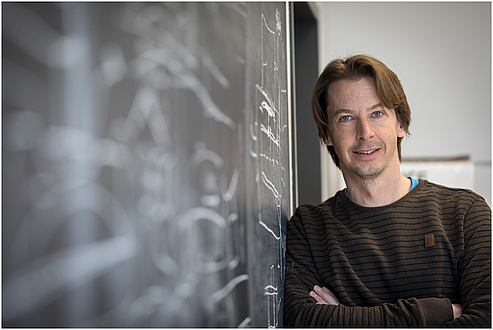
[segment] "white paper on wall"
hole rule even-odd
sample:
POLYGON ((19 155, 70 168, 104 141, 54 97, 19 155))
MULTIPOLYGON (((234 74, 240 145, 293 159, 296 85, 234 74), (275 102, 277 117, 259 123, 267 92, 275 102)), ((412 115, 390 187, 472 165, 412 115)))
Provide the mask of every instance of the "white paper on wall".
POLYGON ((432 182, 450 187, 465 188, 475 190, 474 177, 475 174, 473 161, 467 160, 431 160, 421 159, 423 160, 403 160, 401 163, 401 173, 406 176, 410 176, 419 179, 425 179, 432 182))

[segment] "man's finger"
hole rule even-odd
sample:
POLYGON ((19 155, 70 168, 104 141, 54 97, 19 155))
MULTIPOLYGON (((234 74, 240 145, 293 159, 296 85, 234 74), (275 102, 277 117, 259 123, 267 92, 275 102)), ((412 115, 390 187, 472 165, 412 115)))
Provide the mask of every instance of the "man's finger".
POLYGON ((317 304, 328 304, 327 302, 313 291, 311 291, 309 295, 317 300, 317 304))
POLYGON ((327 304, 334 305, 339 305, 339 301, 338 300, 332 292, 327 288, 326 287, 322 288, 316 285, 314 288, 316 294, 322 298, 327 304))

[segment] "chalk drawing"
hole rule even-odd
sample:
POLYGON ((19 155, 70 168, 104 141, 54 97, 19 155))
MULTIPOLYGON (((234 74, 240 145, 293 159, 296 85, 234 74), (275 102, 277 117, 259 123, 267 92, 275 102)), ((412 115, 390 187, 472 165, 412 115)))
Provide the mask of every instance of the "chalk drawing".
POLYGON ((282 218, 287 196, 286 125, 285 23, 275 4, 247 3, 52 3, 43 6, 27 3, 10 3, 4 7, 4 41, 8 51, 3 55, 4 88, 4 144, 6 177, 11 177, 8 196, 16 205, 6 207, 4 247, 3 321, 13 325, 38 319, 41 327, 185 327, 266 326, 254 322, 256 315, 249 314, 258 301, 249 301, 248 290, 258 290, 269 328, 277 326, 281 301, 279 285, 282 242, 282 218), (254 286, 247 258, 250 247, 246 245, 248 231, 264 234, 271 250, 262 251, 269 263, 262 266, 262 285, 254 286), (245 200, 249 198, 254 217, 246 217, 245 200), (260 31, 260 39, 251 39, 249 26, 260 31))

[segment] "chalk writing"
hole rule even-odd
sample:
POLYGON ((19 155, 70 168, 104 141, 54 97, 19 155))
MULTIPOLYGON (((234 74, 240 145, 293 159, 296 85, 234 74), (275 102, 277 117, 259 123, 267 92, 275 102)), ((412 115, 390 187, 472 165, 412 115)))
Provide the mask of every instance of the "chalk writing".
POLYGON ((4 20, 4 85, 4 166, 6 186, 3 223, 4 279, 4 327, 279 327, 282 296, 283 236, 284 223, 290 199, 287 118, 286 5, 256 3, 10 3, 3 6, 4 20))

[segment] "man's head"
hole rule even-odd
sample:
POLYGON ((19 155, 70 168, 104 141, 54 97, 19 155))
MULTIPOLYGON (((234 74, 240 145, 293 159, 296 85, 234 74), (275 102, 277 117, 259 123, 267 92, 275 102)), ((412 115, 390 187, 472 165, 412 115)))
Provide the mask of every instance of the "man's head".
MULTIPOLYGON (((411 121, 411 115, 406 96, 397 75, 384 64, 378 60, 369 56, 363 55, 357 55, 343 60, 341 59, 335 60, 328 64, 320 76, 313 90, 311 103, 312 115, 317 125, 319 138, 325 143, 331 140, 330 135, 330 118, 328 114, 331 104, 331 95, 329 95, 329 86, 336 82, 344 80, 351 80, 355 81, 365 78, 369 78, 374 82, 380 103, 386 108, 395 110, 395 115, 402 128, 407 132, 411 121)), ((340 161, 333 146, 329 144, 328 149, 337 167, 340 167, 340 161)), ((396 142, 398 150, 399 160, 401 159, 401 147, 402 137, 398 137, 396 142)))

